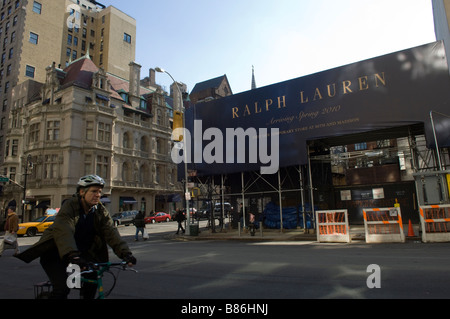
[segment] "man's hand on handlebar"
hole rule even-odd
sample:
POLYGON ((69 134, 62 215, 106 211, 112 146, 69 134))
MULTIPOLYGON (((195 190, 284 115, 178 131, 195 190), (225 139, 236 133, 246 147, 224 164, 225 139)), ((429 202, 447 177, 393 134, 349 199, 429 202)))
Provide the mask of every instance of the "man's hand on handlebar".
POLYGON ((131 252, 130 252, 126 254, 125 255, 123 258, 124 261, 127 262, 128 266, 131 267, 134 265, 136 265, 137 261, 135 257, 133 256, 131 252))

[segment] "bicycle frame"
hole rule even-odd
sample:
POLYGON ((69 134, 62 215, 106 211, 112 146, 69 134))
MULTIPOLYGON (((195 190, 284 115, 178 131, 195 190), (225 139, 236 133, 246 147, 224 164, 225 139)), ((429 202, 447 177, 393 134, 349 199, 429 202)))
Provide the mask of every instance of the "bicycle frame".
MULTIPOLYGON (((123 261, 119 263, 113 263, 109 262, 105 263, 98 263, 92 264, 91 269, 87 271, 81 272, 81 275, 90 273, 96 273, 96 279, 91 279, 85 278, 81 276, 81 282, 89 283, 97 285, 98 297, 95 299, 105 299, 106 297, 104 292, 103 283, 103 277, 104 273, 109 271, 111 267, 120 266, 125 270, 127 266, 126 262, 123 261)), ((114 283, 111 292, 114 287, 116 282, 116 278, 113 273, 114 283)))

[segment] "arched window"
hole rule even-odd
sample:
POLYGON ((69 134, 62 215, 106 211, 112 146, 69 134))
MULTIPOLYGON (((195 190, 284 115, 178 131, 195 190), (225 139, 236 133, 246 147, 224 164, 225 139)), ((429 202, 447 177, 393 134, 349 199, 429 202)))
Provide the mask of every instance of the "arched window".
POLYGON ((133 148, 132 141, 132 137, 130 133, 129 132, 125 132, 123 138, 123 148, 125 148, 129 149, 133 148))
POLYGON ((148 165, 146 164, 145 164, 141 166, 140 169, 139 175, 140 183, 149 183, 151 182, 150 173, 150 169, 148 165))
POLYGON ((148 152, 149 150, 149 138, 147 136, 143 136, 141 137, 140 146, 140 150, 143 152, 148 152))
POLYGON ((132 181, 132 167, 128 162, 124 162, 122 168, 122 179, 125 183, 126 182, 132 181))

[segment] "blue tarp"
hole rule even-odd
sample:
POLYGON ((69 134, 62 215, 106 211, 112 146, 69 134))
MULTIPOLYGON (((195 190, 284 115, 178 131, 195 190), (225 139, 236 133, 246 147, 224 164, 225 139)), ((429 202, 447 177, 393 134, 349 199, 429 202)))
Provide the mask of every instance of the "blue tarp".
MULTIPOLYGON (((303 227, 303 213, 301 207, 283 207, 282 213, 283 223, 283 229, 295 229, 298 227, 303 227)), ((280 229, 280 207, 274 203, 270 201, 266 206, 263 213, 264 225, 269 228, 274 229, 280 229)), ((313 229, 314 225, 310 206, 308 203, 305 207, 306 217, 306 229, 313 229)))

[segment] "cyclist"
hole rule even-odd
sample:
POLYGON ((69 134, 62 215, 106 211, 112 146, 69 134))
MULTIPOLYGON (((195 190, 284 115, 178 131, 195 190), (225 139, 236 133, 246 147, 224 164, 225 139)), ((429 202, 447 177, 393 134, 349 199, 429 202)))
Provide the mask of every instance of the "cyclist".
MULTIPOLYGON (((90 262, 104 263, 108 261, 108 244, 118 257, 128 262, 130 266, 137 263, 126 242, 122 239, 106 209, 100 201, 101 193, 105 183, 103 179, 96 175, 88 175, 79 180, 76 194, 70 199, 65 201, 57 215, 54 224, 45 231, 38 243, 16 257, 28 263, 39 257, 42 266, 54 287, 50 298, 61 299, 66 299, 70 291, 67 285, 67 275, 66 270, 69 263, 78 264, 82 270, 90 262)), ((81 297, 87 299, 95 298, 96 285, 85 284, 81 289, 81 297)))

